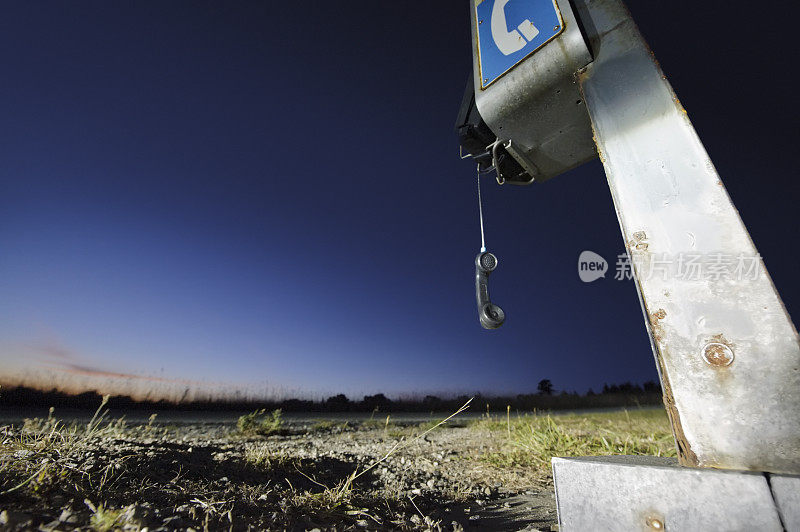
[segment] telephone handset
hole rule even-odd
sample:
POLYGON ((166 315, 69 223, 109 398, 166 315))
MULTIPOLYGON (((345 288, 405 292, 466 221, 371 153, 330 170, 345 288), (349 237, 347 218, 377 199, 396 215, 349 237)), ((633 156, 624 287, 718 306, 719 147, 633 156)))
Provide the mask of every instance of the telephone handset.
POLYGON ((498 262, 496 257, 492 253, 483 251, 476 258, 475 262, 476 268, 476 297, 480 324, 486 329, 495 329, 501 326, 505 319, 505 313, 500 307, 492 303, 490 299, 488 287, 488 278, 490 274, 497 266, 498 262))

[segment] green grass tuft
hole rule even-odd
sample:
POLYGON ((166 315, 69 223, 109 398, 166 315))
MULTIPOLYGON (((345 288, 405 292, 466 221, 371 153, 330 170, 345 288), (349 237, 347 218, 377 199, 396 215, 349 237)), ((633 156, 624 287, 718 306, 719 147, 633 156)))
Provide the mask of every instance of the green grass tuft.
POLYGON ((108 532, 120 528, 124 525, 125 518, 123 509, 106 509, 102 504, 93 509, 93 514, 91 515, 89 524, 92 530, 96 532, 108 532))
POLYGON ((639 455, 676 456, 674 441, 666 413, 662 409, 642 410, 600 413, 556 415, 527 415, 514 418, 484 418, 472 424, 472 429, 490 431, 498 443, 496 450, 485 453, 481 458, 491 464, 501 468, 516 467, 534 467, 544 474, 549 474, 551 457, 557 456, 618 455, 639 455))
POLYGON ((240 432, 246 434, 268 435, 277 432, 282 428, 284 423, 281 409, 277 409, 267 414, 264 408, 239 417, 237 423, 237 427, 240 432))

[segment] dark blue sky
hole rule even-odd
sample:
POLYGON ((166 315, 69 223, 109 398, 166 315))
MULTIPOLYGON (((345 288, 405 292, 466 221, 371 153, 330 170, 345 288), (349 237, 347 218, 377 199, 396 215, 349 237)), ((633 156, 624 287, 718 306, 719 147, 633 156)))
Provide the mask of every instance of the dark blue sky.
MULTIPOLYGON (((282 394, 475 392, 530 393, 541 378, 550 378, 558 389, 601 388, 604 382, 653 380, 657 376, 633 283, 608 278, 584 285, 576 274, 577 254, 588 248, 613 261, 624 250, 602 167, 597 161, 539 186, 500 188, 487 179, 484 186, 487 244, 500 258, 491 293, 509 316, 502 329, 486 332, 477 324, 472 265, 480 243, 472 163, 460 161, 453 126, 471 61, 467 2, 353 2, 8 2, 0 23, 2 125, 0 132, 0 357, 8 376, 46 368, 62 386, 66 376, 123 378, 125 374, 246 387, 282 394)), ((791 314, 800 313, 800 283, 796 277, 798 214, 796 94, 790 76, 795 16, 767 14, 756 24, 752 3, 636 0, 629 6, 678 94, 750 231, 791 314)))

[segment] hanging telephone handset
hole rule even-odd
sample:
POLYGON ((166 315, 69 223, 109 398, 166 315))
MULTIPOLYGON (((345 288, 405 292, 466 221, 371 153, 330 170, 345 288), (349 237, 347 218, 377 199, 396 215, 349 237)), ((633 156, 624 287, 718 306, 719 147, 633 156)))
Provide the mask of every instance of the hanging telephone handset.
MULTIPOLYGON (((474 89, 471 77, 459 115, 457 128, 459 133, 461 159, 471 158, 477 163, 476 182, 481 238, 481 250, 475 259, 476 273, 475 279, 478 313, 481 326, 486 329, 496 329, 504 323, 506 317, 504 311, 490 300, 488 285, 489 274, 497 267, 498 262, 496 256, 486 250, 481 192, 481 176, 494 171, 499 185, 508 182, 529 183, 532 179, 506 150, 511 147, 511 141, 504 141, 496 137, 480 116, 475 106, 474 89)), ((508 1, 499 0, 495 5, 505 6, 508 1)))
POLYGON ((490 299, 488 287, 488 279, 489 275, 497 266, 498 262, 496 257, 490 252, 482 251, 476 258, 475 262, 476 268, 476 295, 479 319, 483 328, 488 329, 495 329, 500 327, 503 323, 505 319, 505 313, 500 307, 492 303, 490 299))

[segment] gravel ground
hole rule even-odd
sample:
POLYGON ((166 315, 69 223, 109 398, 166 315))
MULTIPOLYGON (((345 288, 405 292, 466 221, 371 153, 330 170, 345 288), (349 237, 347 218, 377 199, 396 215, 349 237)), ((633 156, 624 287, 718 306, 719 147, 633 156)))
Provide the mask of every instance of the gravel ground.
POLYGON ((481 459, 482 454, 497 447, 492 434, 473 428, 445 425, 419 438, 425 427, 373 423, 341 424, 326 422, 318 424, 291 424, 268 436, 245 436, 232 423, 146 424, 115 424, 62 450, 58 444, 36 445, 25 443, 26 434, 43 432, 47 427, 0 426, 0 476, 6 477, 0 487, 0 528, 14 530, 315 530, 385 529, 430 530, 551 530, 557 522, 551 480, 522 469, 499 469, 481 459), (347 479, 383 458, 400 442, 404 442, 387 458, 348 484, 347 479))

